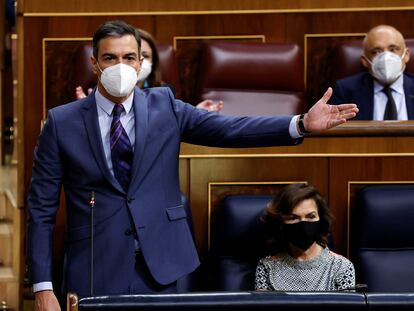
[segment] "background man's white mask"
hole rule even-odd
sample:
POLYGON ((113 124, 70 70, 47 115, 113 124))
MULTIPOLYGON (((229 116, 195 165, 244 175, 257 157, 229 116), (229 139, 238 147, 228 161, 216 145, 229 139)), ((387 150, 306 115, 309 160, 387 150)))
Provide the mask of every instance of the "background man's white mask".
POLYGON ((380 82, 385 85, 391 84, 398 79, 398 78, 403 72, 405 68, 402 64, 402 59, 405 55, 405 50, 401 57, 394 53, 387 51, 382 53, 374 57, 371 63, 366 57, 366 59, 371 65, 372 75, 380 82))

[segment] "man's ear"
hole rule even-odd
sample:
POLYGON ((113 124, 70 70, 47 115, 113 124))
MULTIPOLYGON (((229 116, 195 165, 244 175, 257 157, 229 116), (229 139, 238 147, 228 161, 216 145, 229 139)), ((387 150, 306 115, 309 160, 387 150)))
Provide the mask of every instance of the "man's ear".
POLYGON ((403 57, 404 64, 407 63, 410 59, 410 55, 411 51, 410 48, 407 47, 406 49, 404 59, 403 57))
POLYGON ((92 66, 93 72, 96 75, 98 75, 100 71, 99 71, 98 67, 98 63, 95 57, 93 56, 90 57, 90 58, 92 66))
POLYGON ((363 54, 360 58, 360 61, 362 65, 368 69, 370 68, 370 64, 369 63, 364 55, 363 54))

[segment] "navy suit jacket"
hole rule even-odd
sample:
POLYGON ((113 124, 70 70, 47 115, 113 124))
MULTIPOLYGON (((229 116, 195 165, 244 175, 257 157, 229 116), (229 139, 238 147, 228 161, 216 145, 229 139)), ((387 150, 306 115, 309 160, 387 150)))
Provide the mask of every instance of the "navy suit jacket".
POLYGON ((141 90, 136 88, 134 94, 135 131, 136 137, 134 152, 132 179, 129 189, 125 192, 110 172, 106 163, 97 115, 97 108, 94 94, 80 100, 51 109, 35 149, 32 179, 28 197, 29 218, 28 223, 27 248, 30 280, 34 283, 52 280, 52 239, 56 212, 59 206, 60 189, 63 185, 67 212, 67 248, 65 256, 64 291, 73 291, 83 296, 89 294, 90 232, 90 208, 88 203, 91 191, 95 191, 94 226, 94 295, 119 294, 133 294, 136 281, 134 253, 135 249, 134 236, 131 232, 136 231, 144 259, 153 278, 160 284, 168 284, 193 271, 200 263, 187 220, 187 215, 182 204, 179 186, 178 161, 181 141, 196 144, 223 147, 248 147, 298 144, 302 139, 292 140, 289 134, 290 117, 233 117, 207 112, 175 99, 169 89, 163 87, 141 90))
MULTIPOLYGON (((372 76, 367 71, 359 74, 344 78, 337 81, 336 82, 333 89, 333 95, 331 100, 332 104, 353 103, 357 104, 359 111, 355 118, 352 120, 373 120, 374 102, 374 93, 373 89, 374 81, 372 76)), ((408 73, 404 73, 403 85, 407 109, 408 119, 410 120, 414 120, 414 76, 408 73)))

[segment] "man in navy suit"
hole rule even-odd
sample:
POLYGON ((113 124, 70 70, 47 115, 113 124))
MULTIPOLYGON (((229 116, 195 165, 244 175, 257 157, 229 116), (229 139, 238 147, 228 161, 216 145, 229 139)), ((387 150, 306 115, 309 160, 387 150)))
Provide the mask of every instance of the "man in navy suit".
POLYGON ((391 26, 381 25, 373 28, 368 32, 363 42, 363 49, 364 53, 361 57, 361 62, 368 71, 338 80, 334 86, 333 96, 331 100, 333 104, 339 104, 347 102, 352 102, 357 104, 359 111, 354 120, 414 120, 414 76, 408 73, 404 73, 405 65, 409 60, 410 54, 410 50, 406 46, 403 36, 398 30, 391 26))
POLYGON ((333 106, 326 104, 333 92, 330 88, 306 115, 278 117, 231 117, 201 110, 174 98, 169 88, 157 88, 142 90, 134 87, 141 64, 139 34, 133 27, 121 21, 113 21, 101 25, 94 35, 92 64, 98 79, 97 89, 86 98, 51 109, 36 146, 31 184, 28 199, 28 215, 27 252, 30 278, 34 285, 36 310, 60 310, 51 285, 52 271, 52 235, 61 187, 64 187, 67 212, 67 240, 63 292, 73 291, 82 296, 89 296, 92 284, 96 295, 151 293, 176 291, 176 280, 194 270, 200 264, 187 219, 187 214, 182 204, 179 186, 178 165, 180 142, 222 147, 248 147, 299 144, 304 133, 321 131, 336 126, 355 116, 358 109, 352 104, 333 106), (94 254, 92 259, 90 249, 91 227, 94 229, 94 254), (94 218, 91 226, 91 208, 89 202, 94 199, 94 218), (93 284, 89 283, 93 260, 93 284))

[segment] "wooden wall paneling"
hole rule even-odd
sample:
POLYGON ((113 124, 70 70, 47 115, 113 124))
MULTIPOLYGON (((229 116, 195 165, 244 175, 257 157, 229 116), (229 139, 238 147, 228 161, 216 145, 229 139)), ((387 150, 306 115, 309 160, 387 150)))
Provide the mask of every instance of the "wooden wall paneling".
MULTIPOLYGON (((85 43, 91 43, 91 39, 73 38, 62 39, 60 38, 48 38, 43 42, 44 46, 44 65, 45 75, 42 84, 44 89, 43 100, 44 98, 43 116, 45 117, 48 110, 54 107, 76 100, 75 89, 77 81, 73 80, 74 72, 78 69, 74 67, 76 54, 79 48, 85 43)), ((84 90, 86 94, 88 90, 84 90)))
MULTIPOLYGON (((5 125, 6 111, 6 103, 4 91, 6 90, 6 85, 5 81, 7 80, 7 72, 5 64, 5 56, 7 55, 6 50, 5 41, 5 29, 7 25, 5 18, 5 5, 3 4, 0 9, 0 36, 1 40, 0 45, 0 130, 0 134, 4 132, 5 125)), ((5 144, 5 139, 3 135, 1 135, 0 140, 0 166, 4 160, 5 148, 6 142, 5 144)))
POLYGON ((276 154, 306 155, 313 154, 319 155, 321 153, 332 156, 344 154, 362 154, 391 153, 414 153, 414 141, 413 137, 307 137, 302 144, 298 146, 284 147, 237 149, 226 149, 206 147, 196 146, 186 144, 182 144, 182 154, 188 155, 191 154, 219 154, 223 155, 240 154, 265 154, 269 155, 276 154))
MULTIPOLYGON (((410 27, 410 21, 414 13, 414 8, 411 10, 381 10, 373 12, 372 11, 338 12, 315 12, 311 14, 302 13, 288 14, 288 21, 298 19, 296 16, 305 17, 306 29, 305 33, 360 33, 364 33, 374 26, 381 24, 390 24, 402 31, 405 36, 411 35, 413 31, 412 27, 410 27)), ((288 27, 289 31, 296 31, 294 27, 288 27)), ((290 26, 293 24, 287 23, 290 26)))
POLYGON ((198 100, 197 85, 199 78, 200 59, 202 51, 202 45, 206 42, 213 40, 218 40, 248 42, 252 41, 267 42, 285 42, 285 37, 284 16, 279 14, 276 20, 273 15, 266 14, 262 15, 228 15, 212 15, 190 16, 156 16, 156 32, 157 40, 164 43, 170 41, 173 37, 173 43, 176 50, 177 62, 179 70, 180 87, 182 91, 180 98, 195 105, 198 100))
MULTIPOLYGON (((59 38, 63 38, 67 37, 71 38, 76 37, 92 37, 97 28, 106 21, 115 20, 123 20, 130 24, 144 29, 150 32, 154 32, 153 25, 153 16, 135 16, 131 15, 119 16, 115 15, 95 16, 74 16, 68 15, 66 16, 57 16, 43 17, 42 19, 48 26, 47 33, 43 33, 43 37, 59 38)), ((32 17, 24 19, 29 22, 32 18, 32 17)))
POLYGON ((179 167, 180 187, 182 193, 184 193, 189 199, 190 189, 191 191, 190 171, 190 159, 188 158, 180 158, 179 161, 179 167))
POLYGON ((159 41, 163 43, 168 43, 168 40, 176 36, 194 36, 198 35, 202 36, 229 35, 264 35, 272 40, 270 42, 284 42, 285 38, 285 14, 228 14, 222 15, 214 14, 212 15, 159 15, 155 17, 155 23, 156 32, 154 33, 159 41))
POLYGON ((63 0, 48 1, 36 0, 25 0, 20 8, 24 13, 42 13, 53 12, 57 13, 70 12, 76 13, 83 12, 95 13, 100 12, 167 12, 181 11, 183 12, 190 11, 228 11, 235 10, 240 11, 263 10, 305 10, 310 11, 315 10, 362 9, 366 8, 376 10, 382 7, 400 7, 400 9, 409 8, 413 6, 412 1, 408 0, 393 0, 390 6, 390 1, 382 0, 341 0, 339 1, 319 0, 310 1, 306 0, 293 1, 285 0, 229 0, 225 1, 217 0, 204 1, 194 0, 183 1, 177 0, 170 1, 156 0, 142 0, 138 2, 133 0, 123 0, 122 6, 117 3, 110 0, 94 1, 90 1, 74 0, 70 2, 63 0))
POLYGON ((19 310, 21 296, 19 295, 20 291, 21 262, 20 261, 23 250, 23 234, 24 230, 22 224, 24 217, 22 210, 17 207, 16 195, 17 191, 17 169, 13 166, 0 166, 0 250, 0 310, 4 303, 4 309, 6 305, 13 310, 19 310))
MULTIPOLYGON (((379 23, 384 23, 384 19, 377 18, 377 21, 372 21, 369 17, 377 16, 380 13, 376 12, 318 12, 316 11, 311 14, 298 12, 291 14, 286 14, 286 20, 287 38, 293 38, 297 42, 303 43, 305 34, 355 33, 364 33, 373 26, 379 23)), ((385 15, 388 16, 394 12, 386 12, 385 15)))
POLYGON ((24 144, 24 163, 28 163, 24 166, 25 171, 25 176, 24 183, 26 192, 28 186, 31 174, 31 164, 33 160, 33 151, 40 129, 40 123, 43 116, 42 93, 42 34, 47 33, 47 25, 42 18, 33 18, 24 23, 24 40, 23 44, 24 58, 24 77, 20 77, 24 79, 24 92, 23 96, 24 114, 23 127, 20 132, 23 134, 24 144))
MULTIPOLYGON (((4 31, 6 24, 6 20, 4 11, 6 6, 3 4, 0 9, 0 36, 1 40, 0 45, 0 133, 3 133, 4 126, 5 122, 4 121, 5 117, 4 96, 2 91, 4 90, 4 83, 3 81, 5 77, 5 73, 3 69, 4 67, 4 62, 5 48, 4 41, 5 43, 4 36, 4 31)), ((3 161, 3 157, 5 146, 5 142, 2 134, 0 137, 0 165, 3 161)))
MULTIPOLYGON (((24 119, 25 111, 24 86, 25 88, 24 73, 25 68, 24 65, 24 22, 22 17, 18 15, 16 23, 17 37, 16 47, 17 45, 16 53, 17 75, 16 79, 17 83, 16 92, 16 99, 15 112, 16 120, 15 137, 14 158, 17 159, 17 165, 16 195, 17 207, 22 208, 25 204, 26 181, 25 178, 25 152, 24 147, 25 141, 24 137, 25 127, 24 119)), ((18 6, 21 5, 19 1, 18 6)))
POLYGON ((2 40, 0 40, 0 72, 3 70, 4 66, 5 48, 6 50, 5 41, 5 30, 7 26, 7 23, 5 17, 6 17, 5 12, 5 4, 3 4, 0 9, 0 38, 2 38, 2 40))
POLYGON ((328 187, 327 183, 328 171, 328 160, 322 157, 318 158, 270 157, 248 157, 244 158, 220 157, 209 157, 207 158, 192 158, 190 165, 190 176, 191 186, 190 201, 192 206, 197 244, 200 253, 203 259, 208 249, 207 241, 208 227, 208 184, 212 182, 273 182, 304 181, 316 186, 324 195, 328 195, 328 187))

